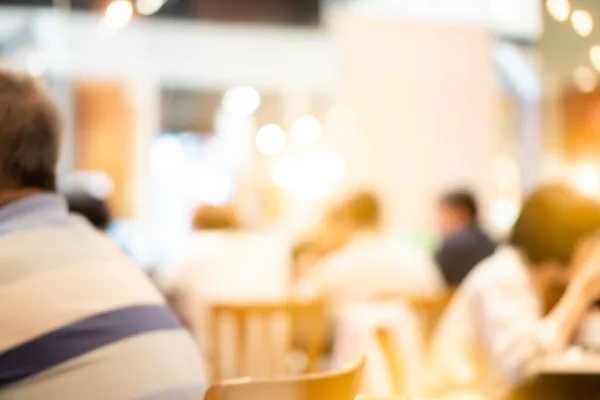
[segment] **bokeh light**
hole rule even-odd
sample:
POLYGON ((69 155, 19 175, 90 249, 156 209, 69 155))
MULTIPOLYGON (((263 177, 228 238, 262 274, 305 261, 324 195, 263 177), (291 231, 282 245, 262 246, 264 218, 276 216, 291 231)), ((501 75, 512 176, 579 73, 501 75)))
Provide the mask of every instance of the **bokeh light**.
POLYGON ((277 187, 290 193, 299 199, 308 200, 317 200, 322 199, 329 195, 334 184, 343 178, 345 171, 345 160, 340 154, 332 152, 288 159, 282 159, 275 164, 272 171, 272 181, 277 187))
POLYGON ((592 31, 594 27, 594 21, 592 15, 588 12, 584 10, 575 10, 571 15, 571 23, 574 29, 580 36, 585 37, 589 36, 592 31))
POLYGON ((600 173, 597 167, 591 164, 583 164, 576 167, 574 175, 574 184, 577 189, 582 193, 591 196, 600 196, 600 173))
POLYGON ((255 142, 257 147, 260 152, 266 155, 273 155, 279 153, 285 145, 286 141, 286 135, 284 130, 279 126, 274 124, 270 124, 262 127, 256 135, 255 142))
POLYGON ((110 3, 106 10, 105 17, 106 23, 112 27, 120 28, 128 24, 131 20, 133 13, 133 7, 130 1, 126 0, 115 0, 110 3))
POLYGON ((168 0, 136 0, 136 9, 138 13, 146 16, 151 15, 159 11, 162 7, 168 0))
POLYGON ((249 116, 255 113, 261 104, 261 97, 259 92, 255 89, 251 87, 238 87, 228 90, 225 94, 222 101, 223 109, 228 113, 239 116, 249 116))
POLYGON ((164 177, 168 177, 178 172, 181 165, 183 164, 185 153, 182 143, 174 135, 160 135, 153 144, 150 151, 150 168, 152 172, 158 176, 164 177))
POLYGON ((492 222, 496 228, 504 232, 509 230, 515 222, 519 214, 519 207, 517 203, 507 198, 500 198, 493 204, 491 214, 491 218, 492 222))
POLYGON ((560 22, 564 22, 568 19, 571 12, 571 8, 569 0, 546 0, 546 7, 550 15, 556 20, 560 22))
POLYGON ((596 73, 592 68, 585 66, 581 66, 576 68, 573 74, 573 80, 576 88, 581 92, 585 93, 589 93, 593 92, 596 88, 597 84, 597 77, 596 73))
POLYGON ((306 115, 296 119, 291 127, 290 134, 294 142, 300 145, 309 146, 317 142, 322 132, 322 127, 320 122, 314 116, 306 115))
POLYGON ((591 63, 597 71, 600 71, 600 47, 599 45, 595 45, 591 47, 589 54, 591 63))

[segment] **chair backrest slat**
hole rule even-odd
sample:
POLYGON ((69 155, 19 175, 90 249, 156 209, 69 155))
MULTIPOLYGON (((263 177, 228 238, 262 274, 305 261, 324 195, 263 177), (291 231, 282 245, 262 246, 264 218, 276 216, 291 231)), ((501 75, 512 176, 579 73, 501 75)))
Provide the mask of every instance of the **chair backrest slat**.
POLYGON ((307 359, 307 372, 317 372, 324 345, 325 327, 323 307, 320 303, 276 302, 272 303, 228 303, 213 304, 210 321, 211 325, 210 331, 213 336, 210 360, 213 381, 217 382, 224 378, 223 368, 224 354, 227 343, 224 330, 224 323, 230 319, 234 319, 232 327, 236 353, 234 359, 227 357, 227 362, 236 364, 230 370, 235 371, 235 377, 241 377, 252 376, 252 361, 259 361, 268 371, 266 376, 273 377, 288 371, 281 371, 281 366, 286 362, 281 358, 288 355, 295 345, 305 352, 307 359), (259 350, 260 360, 251 360, 253 353, 257 346, 259 350), (260 325, 259 339, 250 335, 257 332, 255 328, 257 321, 260 325))

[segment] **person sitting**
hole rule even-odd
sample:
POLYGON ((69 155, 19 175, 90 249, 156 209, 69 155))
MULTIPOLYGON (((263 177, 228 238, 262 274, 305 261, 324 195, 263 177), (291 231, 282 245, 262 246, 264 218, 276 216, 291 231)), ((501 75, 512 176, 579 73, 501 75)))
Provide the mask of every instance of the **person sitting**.
POLYGON ((412 298, 434 297, 443 292, 443 284, 435 265, 427 256, 386 234, 383 228, 381 207, 377 198, 372 193, 364 192, 354 196, 347 201, 339 223, 347 224, 353 233, 347 245, 323 258, 309 275, 296 286, 296 296, 301 299, 310 298, 320 298, 331 308, 330 321, 332 325, 332 349, 331 362, 333 366, 340 366, 360 353, 365 353, 368 360, 362 389, 380 394, 391 394, 393 389, 390 383, 397 379, 401 380, 402 389, 406 395, 418 394, 422 381, 421 374, 424 361, 424 336, 415 313, 409 302, 412 298), (391 375, 375 334, 378 329, 389 330, 392 347, 397 350, 392 356, 399 361, 400 376, 391 375))
POLYGON ((439 230, 442 235, 442 242, 435 255, 436 262, 448 287, 454 289, 459 286, 472 269, 480 262, 494 253, 496 246, 494 242, 481 228, 478 222, 478 208, 474 195, 467 191, 455 191, 447 194, 440 199, 438 207, 438 220, 439 230))
MULTIPOLYGON (((208 328, 209 318, 208 308, 215 302, 242 302, 283 301, 287 296, 290 267, 290 250, 286 243, 273 236, 250 231, 243 229, 232 206, 200 206, 194 214, 192 223, 194 231, 190 236, 184 246, 184 250, 176 264, 158 272, 157 281, 160 288, 172 299, 179 316, 193 333, 207 359, 211 340, 208 328)), ((223 366, 223 376, 232 376, 227 366, 223 366)))
POLYGON ((70 215, 65 201, 56 191, 56 170, 59 153, 61 130, 59 111, 44 89, 30 77, 2 68, 0 72, 0 296, 2 300, 0 311, 0 398, 20 400, 118 399, 149 398, 169 395, 169 399, 201 398, 206 388, 203 363, 192 339, 165 305, 162 297, 145 276, 106 236, 98 232, 82 219, 70 215))
POLYGON ((600 228, 600 206, 593 201, 578 194, 565 186, 547 186, 539 189, 526 200, 507 244, 475 268, 458 290, 439 324, 431 345, 432 362, 430 374, 433 378, 431 385, 435 392, 469 390, 490 399, 503 399, 513 388, 529 376, 547 355, 564 350, 591 305, 600 295, 600 249, 594 236, 600 228), (567 291, 547 316, 543 316, 543 293, 547 287, 569 281, 567 291))
POLYGON ((296 294, 302 297, 321 297, 336 303, 377 300, 392 297, 426 297, 437 294, 443 290, 443 284, 434 264, 423 254, 393 239, 383 231, 381 209, 378 199, 372 193, 364 192, 354 196, 345 204, 345 212, 340 216, 352 232, 349 242, 345 246, 323 258, 308 276, 297 285, 296 294))

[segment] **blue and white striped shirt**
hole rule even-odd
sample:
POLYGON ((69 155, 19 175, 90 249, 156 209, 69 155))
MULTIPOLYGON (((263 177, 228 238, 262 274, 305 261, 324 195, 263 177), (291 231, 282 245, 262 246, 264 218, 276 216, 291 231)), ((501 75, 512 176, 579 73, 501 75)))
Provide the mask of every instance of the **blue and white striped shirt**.
POLYGON ((202 398, 205 387, 203 366, 196 345, 165 305, 162 297, 144 275, 112 242, 79 218, 69 215, 64 199, 54 194, 42 194, 9 204, 0 209, 0 399, 56 400, 131 400, 178 400, 202 398))

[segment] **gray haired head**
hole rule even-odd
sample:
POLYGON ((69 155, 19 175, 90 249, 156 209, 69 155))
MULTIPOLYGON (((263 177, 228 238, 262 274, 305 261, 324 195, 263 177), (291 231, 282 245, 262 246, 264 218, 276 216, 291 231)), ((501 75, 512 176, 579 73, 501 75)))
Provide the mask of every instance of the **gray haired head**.
POLYGON ((56 190, 56 166, 59 158, 61 135, 61 124, 60 115, 56 106, 45 89, 35 80, 28 76, 0 66, 0 190, 19 189, 37 189, 51 191, 56 190))

